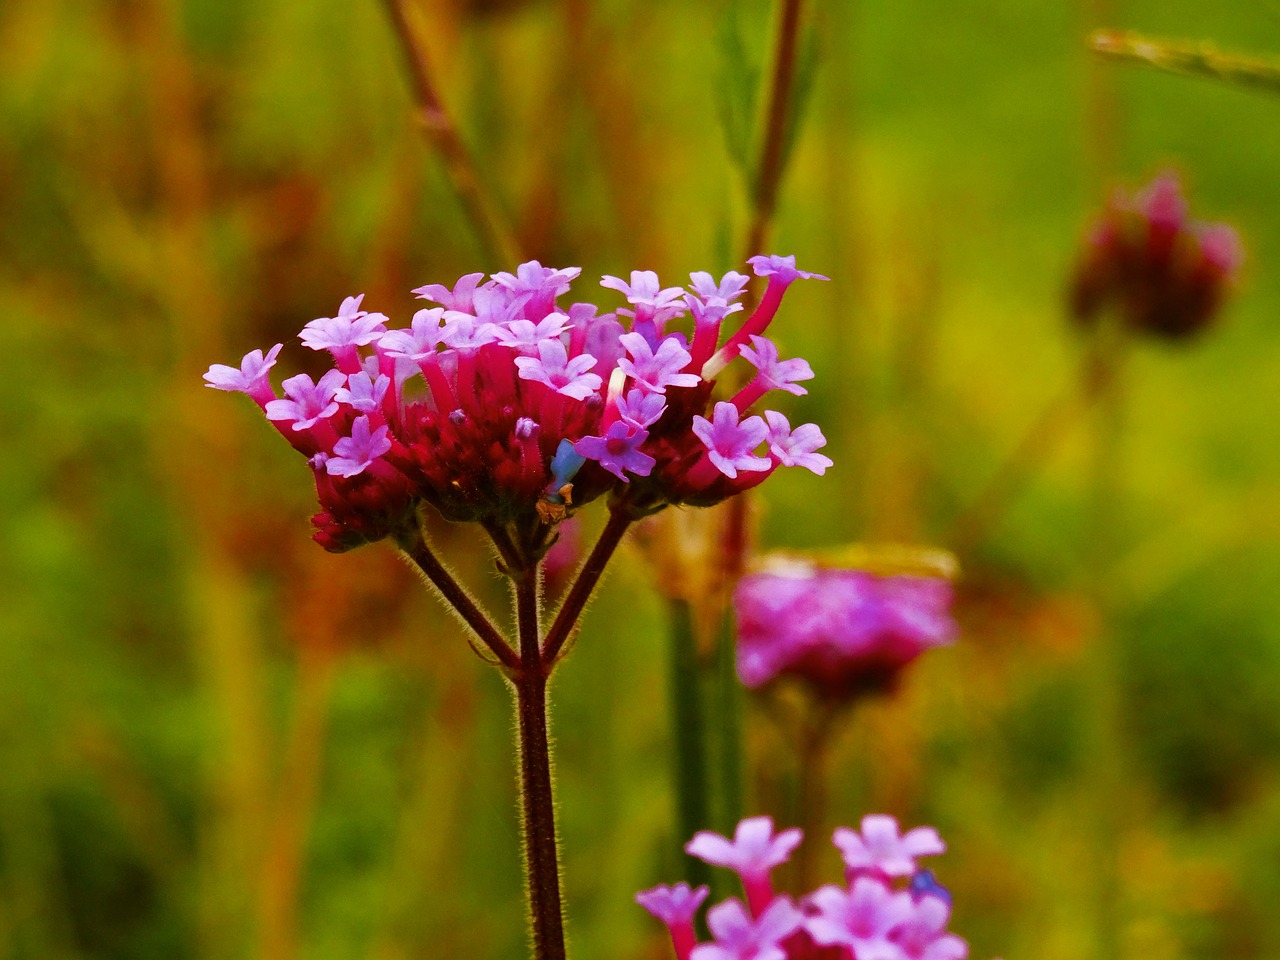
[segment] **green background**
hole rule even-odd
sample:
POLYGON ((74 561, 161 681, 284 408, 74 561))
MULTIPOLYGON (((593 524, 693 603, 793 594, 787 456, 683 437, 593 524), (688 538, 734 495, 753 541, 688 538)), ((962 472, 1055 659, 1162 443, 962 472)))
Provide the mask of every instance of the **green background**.
MULTIPOLYGON (((8 385, 0 452, 0 958, 505 958, 523 955, 523 928, 507 691, 384 544, 330 557, 308 541, 309 473, 247 401, 202 388, 205 367, 285 339, 352 293, 406 325, 415 285, 515 267, 487 259, 413 119, 399 54, 379 3, 338 0, 7 0, 0 12, 0 381, 8 385)), ((896 696, 855 713, 832 763, 832 826, 878 810, 939 827, 952 849, 937 865, 974 956, 1074 960, 1096 956, 1100 898, 1124 956, 1149 960, 1280 956, 1280 514, 1278 418, 1280 278, 1280 98, 1090 59, 1084 37, 1102 23, 1262 53, 1280 48, 1280 3, 813 2, 813 73, 770 247, 833 281, 796 285, 773 329, 785 353, 809 357, 818 377, 788 413, 823 425, 836 466, 823 478, 792 470, 761 489, 761 547, 811 549, 870 539, 940 544, 1048 402, 1072 386, 1081 346, 1063 319, 1063 292, 1083 229, 1113 183, 1136 185, 1167 166, 1183 173, 1197 214, 1238 224, 1249 255, 1238 292, 1213 331, 1188 345, 1139 344, 1126 371, 1109 550, 1090 549, 1090 425, 1073 424, 962 563, 959 643, 923 659, 896 696), (1100 809, 1096 770, 1113 771, 1100 809)), ((768 58, 770 5, 633 0, 447 3, 413 8, 444 96, 524 250, 550 264, 583 266, 576 297, 614 304, 593 278, 655 268, 667 283, 738 266, 747 206, 725 104, 750 120, 752 78, 768 58)), ((649 557, 622 552, 554 689, 562 836, 573 955, 584 960, 666 957, 661 928, 631 902, 635 889, 677 879, 662 610, 649 557)), ((767 717, 748 704, 749 811, 776 813, 794 763, 767 717)), ((441 548, 470 582, 501 603, 472 531, 440 529, 441 548)), ((315 362, 293 341, 282 368, 315 362)))

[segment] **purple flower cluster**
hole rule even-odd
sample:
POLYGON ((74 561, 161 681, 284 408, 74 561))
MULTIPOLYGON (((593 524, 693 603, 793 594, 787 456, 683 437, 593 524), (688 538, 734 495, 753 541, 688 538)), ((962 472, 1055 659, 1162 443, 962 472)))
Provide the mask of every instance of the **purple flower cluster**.
POLYGON ((901 669, 928 648, 951 643, 957 631, 950 613, 952 590, 947 580, 939 577, 909 576, 880 576, 861 570, 820 567, 794 558, 775 561, 763 571, 744 576, 735 590, 734 601, 738 637, 737 670, 744 685, 759 688, 782 676, 799 677, 823 695, 840 699, 891 687, 901 669))
POLYGON ((917 869, 916 858, 944 853, 945 846, 935 829, 921 826, 901 835, 895 818, 882 815, 864 816, 860 832, 840 827, 832 838, 845 863, 845 883, 825 886, 796 900, 775 891, 771 878, 773 869, 787 861, 803 837, 795 828, 775 834, 771 818, 757 817, 741 821, 732 840, 711 832, 699 832, 686 846, 686 851, 712 865, 732 869, 742 881, 747 903, 733 898, 708 909, 706 920, 713 941, 699 944, 694 929, 695 916, 710 892, 706 885, 691 890, 688 884, 664 885, 637 894, 636 901, 668 927, 677 960, 966 960, 967 942, 946 930, 950 917, 950 896, 928 871, 917 869))
POLYGON ((769 391, 805 394, 798 382, 813 376, 805 360, 780 360, 776 346, 763 335, 790 283, 817 275, 796 269, 793 257, 759 256, 749 262, 768 283, 760 303, 738 330, 721 344, 722 321, 739 310, 749 277, 732 271, 718 281, 708 273, 693 273, 689 288, 663 287, 652 271, 634 271, 628 281, 606 275, 601 285, 624 295, 629 306, 602 315, 593 304, 558 305, 581 269, 551 269, 531 260, 511 273, 465 275, 453 287, 426 285, 413 292, 436 306, 417 310, 407 328, 391 330, 387 316, 363 310, 362 297, 347 298, 334 317, 313 320, 299 335, 304 346, 331 353, 336 366, 314 382, 306 373, 285 379, 279 396, 268 378, 282 345, 248 354, 237 368, 215 363, 204 376, 209 387, 248 394, 311 466, 323 511, 314 518, 317 540, 329 550, 344 550, 394 533, 424 501, 450 519, 499 524, 557 522, 571 507, 608 493, 623 497, 635 517, 674 503, 713 504, 759 483, 779 466, 803 466, 821 475, 832 462, 817 451, 826 441, 814 423, 795 428, 775 410, 753 415, 750 408, 769 391), (714 399, 715 377, 739 354, 757 370, 753 378, 729 399, 714 399))
POLYGON ((1229 224, 1192 221, 1177 176, 1166 172, 1134 196, 1117 190, 1092 230, 1072 280, 1070 295, 1072 314, 1083 324, 1093 324, 1105 308, 1116 307, 1127 325, 1136 331, 1168 339, 1180 339, 1201 330, 1212 321, 1243 258, 1239 236, 1229 224))

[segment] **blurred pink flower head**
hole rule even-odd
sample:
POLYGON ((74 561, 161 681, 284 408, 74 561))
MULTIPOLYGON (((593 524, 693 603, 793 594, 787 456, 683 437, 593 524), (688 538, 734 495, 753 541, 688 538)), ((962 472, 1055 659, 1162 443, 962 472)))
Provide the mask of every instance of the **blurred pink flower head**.
POLYGON ((941 577, 896 575, 883 577, 863 570, 821 567, 805 561, 785 558, 741 579, 734 595, 738 639, 737 671, 745 686, 759 688, 783 676, 798 677, 824 696, 843 700, 865 693, 891 689, 901 669, 927 649, 952 643, 957 630, 951 615, 952 587, 941 577))
POLYGON ((1118 310, 1124 323, 1136 331, 1170 340, 1182 339, 1204 329, 1215 318, 1244 258, 1238 234, 1228 224, 1199 221, 1189 218, 1189 208, 1177 176, 1166 171, 1134 195, 1117 189, 1089 233, 1070 285, 1070 308, 1075 319, 1086 326, 1095 323, 1106 309, 1118 310))

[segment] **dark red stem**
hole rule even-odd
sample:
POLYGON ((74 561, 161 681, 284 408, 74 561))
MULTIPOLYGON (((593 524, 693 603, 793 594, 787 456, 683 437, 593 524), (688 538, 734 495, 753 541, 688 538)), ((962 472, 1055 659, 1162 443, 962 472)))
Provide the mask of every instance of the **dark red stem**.
POLYGON ((542 661, 549 667, 553 664, 574 629, 604 570, 633 520, 624 504, 617 504, 612 507, 607 523, 586 561, 580 569, 556 616, 543 644, 542 661))
POLYGON ((516 671, 520 666, 520 658, 498 631, 489 615, 485 613, 430 549, 420 531, 415 529, 398 537, 398 545, 441 594, 447 605, 452 608, 466 625, 507 671, 516 671))
POLYGON ((551 667, 542 661, 539 633, 539 572, 535 565, 521 572, 514 581, 516 613, 520 652, 520 667, 512 676, 516 691, 519 740, 520 779, 526 868, 527 895, 531 917, 535 960, 565 960, 565 950, 547 713, 547 686, 551 667))

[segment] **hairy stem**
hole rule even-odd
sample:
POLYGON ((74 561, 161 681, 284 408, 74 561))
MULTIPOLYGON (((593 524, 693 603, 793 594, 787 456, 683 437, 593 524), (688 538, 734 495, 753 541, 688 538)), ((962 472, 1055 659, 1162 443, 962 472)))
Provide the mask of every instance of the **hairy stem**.
POLYGON ((409 72, 422 130, 441 157, 450 184, 490 259, 505 264, 516 263, 521 259, 519 245, 480 175, 472 157, 442 101, 430 70, 425 52, 415 37, 402 0, 384 0, 392 27, 401 47, 409 72))
POLYGON ((447 606, 453 610, 481 643, 496 657, 499 664, 510 672, 520 667, 520 659, 495 626, 493 620, 458 582, 431 550, 421 532, 415 528, 396 537, 398 546, 424 576, 441 594, 447 606))
POLYGON ((616 504, 611 508, 609 519, 591 553, 580 569, 561 606, 547 634, 543 647, 542 661, 549 665, 553 664, 578 622, 587 602, 593 593, 610 559, 633 521, 624 505, 616 504))
POLYGON ((565 949, 554 802, 551 772, 551 750, 547 717, 547 690, 550 668, 542 662, 539 634, 539 571, 533 566, 521 572, 514 581, 516 613, 520 652, 520 667, 514 676, 519 740, 520 784, 524 841, 527 893, 535 960, 564 960, 565 949))
POLYGON ((1204 77, 1254 88, 1273 93, 1280 93, 1280 61, 1265 59, 1218 51, 1211 43, 1156 39, 1118 30, 1098 30, 1090 37, 1090 47, 1096 53, 1108 59, 1142 64, 1176 74, 1204 77))

